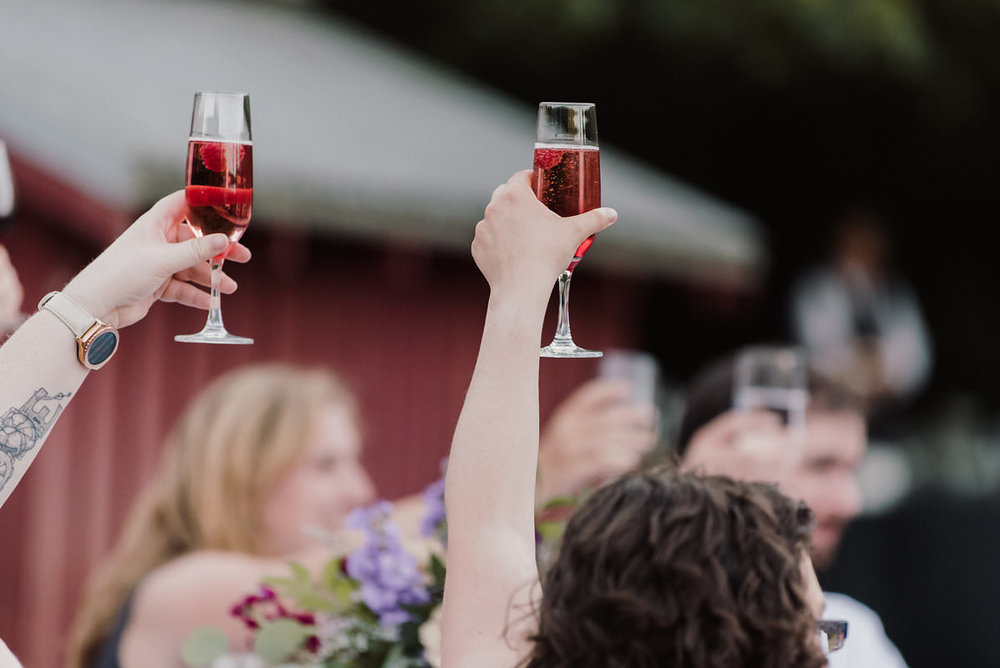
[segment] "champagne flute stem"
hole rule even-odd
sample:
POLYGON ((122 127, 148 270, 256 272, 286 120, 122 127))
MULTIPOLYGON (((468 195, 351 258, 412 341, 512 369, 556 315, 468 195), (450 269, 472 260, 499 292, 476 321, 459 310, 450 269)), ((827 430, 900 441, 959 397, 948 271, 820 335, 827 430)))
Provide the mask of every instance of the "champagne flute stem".
POLYGON ((572 341, 570 326, 569 299, 572 274, 569 270, 564 270, 560 275, 557 282, 559 295, 558 318, 557 331, 556 329, 555 340, 560 341, 572 341))
POLYGON ((221 313, 221 303, 220 290, 223 260, 218 260, 213 258, 211 261, 211 282, 210 305, 206 329, 219 330, 224 330, 224 326, 221 313))

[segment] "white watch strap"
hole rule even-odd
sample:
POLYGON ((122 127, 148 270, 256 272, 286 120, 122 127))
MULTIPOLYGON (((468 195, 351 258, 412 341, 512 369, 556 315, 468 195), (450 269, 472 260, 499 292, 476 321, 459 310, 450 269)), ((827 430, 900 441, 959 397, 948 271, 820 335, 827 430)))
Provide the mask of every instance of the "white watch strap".
POLYGON ((96 318, 90 314, 74 300, 61 292, 56 291, 48 294, 39 302, 39 309, 44 308, 58 317, 74 334, 78 339, 97 322, 96 318))

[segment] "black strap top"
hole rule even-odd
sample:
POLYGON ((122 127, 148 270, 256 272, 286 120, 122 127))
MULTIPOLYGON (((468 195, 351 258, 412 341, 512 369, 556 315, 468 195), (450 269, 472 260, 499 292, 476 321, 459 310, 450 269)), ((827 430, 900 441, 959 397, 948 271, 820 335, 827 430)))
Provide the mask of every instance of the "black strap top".
POLYGON ((120 609, 111 633, 103 645, 96 661, 90 668, 122 668, 119 659, 119 652, 120 644, 129 620, 133 599, 130 595, 120 609))

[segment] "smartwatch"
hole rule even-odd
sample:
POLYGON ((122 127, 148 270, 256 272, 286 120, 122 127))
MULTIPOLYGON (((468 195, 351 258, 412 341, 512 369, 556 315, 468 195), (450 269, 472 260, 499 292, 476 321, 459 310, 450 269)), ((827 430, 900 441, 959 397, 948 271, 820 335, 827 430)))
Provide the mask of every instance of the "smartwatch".
POLYGON ((78 359, 85 368, 96 370, 104 366, 116 352, 119 342, 119 335, 117 329, 91 315, 73 299, 61 292, 55 291, 46 295, 38 304, 38 308, 50 311, 72 331, 76 339, 78 359))

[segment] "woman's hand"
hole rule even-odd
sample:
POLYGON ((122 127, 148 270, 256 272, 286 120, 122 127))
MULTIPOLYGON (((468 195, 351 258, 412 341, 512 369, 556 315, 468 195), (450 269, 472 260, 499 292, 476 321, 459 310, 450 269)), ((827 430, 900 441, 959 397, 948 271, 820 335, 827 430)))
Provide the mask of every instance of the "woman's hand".
MULTIPOLYGON (((183 190, 162 199, 138 219, 110 246, 67 285, 64 291, 94 316, 117 327, 125 327, 142 319, 156 300, 178 303, 205 310, 209 308, 209 294, 191 284, 210 285, 209 259, 223 252, 229 244, 228 238, 221 232, 196 239, 188 226, 183 224, 187 211, 183 190)), ((250 260, 250 251, 241 244, 235 244, 226 258, 241 263, 250 260)), ((230 277, 223 275, 220 290, 227 294, 234 292, 238 285, 230 277)))
POLYGON ((733 410, 718 416, 695 432, 680 464, 684 470, 710 475, 723 475, 739 480, 779 482, 792 464, 798 452, 792 436, 775 413, 766 411, 741 412, 733 410))
POLYGON ((624 381, 599 378, 588 381, 577 389, 557 407, 542 432, 539 455, 539 481, 536 498, 537 506, 556 497, 576 494, 589 486, 595 486, 608 479, 636 469, 655 445, 657 440, 655 408, 630 403, 630 386, 624 381))
POLYGON ((495 189, 481 221, 476 225, 476 235, 472 245, 472 255, 494 294, 537 295, 547 298, 558 276, 570 263, 576 248, 584 239, 605 229, 615 222, 618 214, 611 208, 601 208, 563 219, 538 200, 531 187, 531 170, 514 173, 508 182, 495 189))

